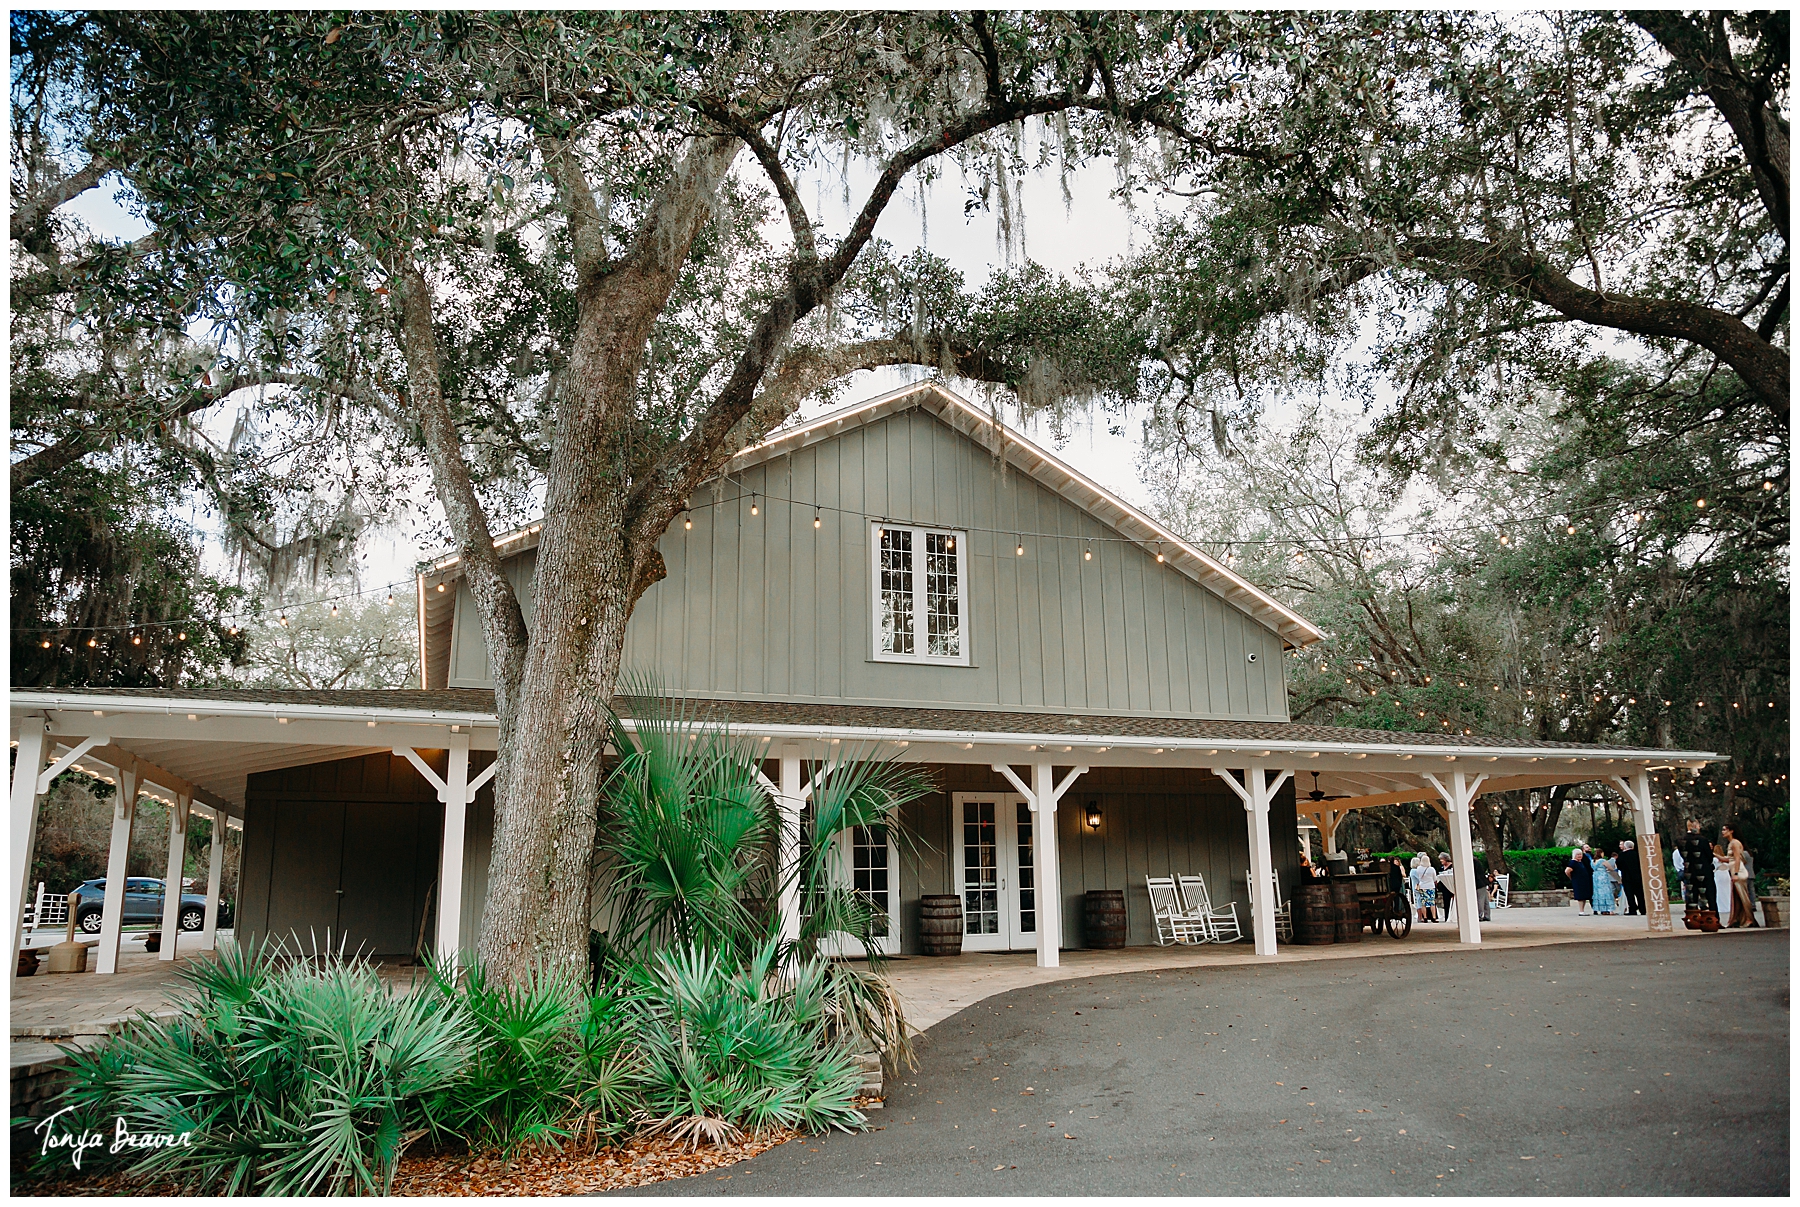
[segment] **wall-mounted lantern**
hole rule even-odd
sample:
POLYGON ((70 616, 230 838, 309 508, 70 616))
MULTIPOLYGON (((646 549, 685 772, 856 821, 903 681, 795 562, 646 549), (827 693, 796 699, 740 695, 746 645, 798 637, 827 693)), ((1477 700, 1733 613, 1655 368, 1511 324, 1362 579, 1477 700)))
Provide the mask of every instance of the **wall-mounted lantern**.
POLYGON ((1091 830, 1097 831, 1101 824, 1102 814, 1097 801, 1090 801, 1087 806, 1085 816, 1086 825, 1091 830))

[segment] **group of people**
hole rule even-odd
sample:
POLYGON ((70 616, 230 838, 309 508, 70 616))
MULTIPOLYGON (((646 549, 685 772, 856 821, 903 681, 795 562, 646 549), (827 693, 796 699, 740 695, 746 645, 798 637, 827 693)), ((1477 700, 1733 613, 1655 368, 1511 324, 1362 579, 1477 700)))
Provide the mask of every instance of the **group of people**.
MULTIPOLYGON (((1405 875, 1405 887, 1417 922, 1428 923, 1448 919, 1455 900, 1456 890, 1452 860, 1448 853, 1439 854, 1435 863, 1430 853, 1421 851, 1415 854, 1405 875)), ((1476 853, 1473 858, 1475 883, 1478 887, 1478 916, 1481 921, 1488 921, 1497 882, 1481 853, 1476 853)))
POLYGON ((1685 833, 1673 852, 1676 870, 1681 879, 1684 908, 1684 921, 1687 928, 1711 931, 1726 927, 1756 927, 1753 858, 1730 822, 1721 827, 1719 843, 1708 844, 1697 820, 1689 819, 1685 833), (1730 901, 1729 920, 1721 924, 1718 910, 1722 901, 1730 901))
POLYGON ((1642 915, 1646 913, 1641 868, 1634 842, 1627 840, 1620 843, 1616 855, 1609 855, 1605 849, 1582 842, 1574 848, 1563 870, 1570 886, 1572 899, 1580 916, 1603 915, 1642 915))

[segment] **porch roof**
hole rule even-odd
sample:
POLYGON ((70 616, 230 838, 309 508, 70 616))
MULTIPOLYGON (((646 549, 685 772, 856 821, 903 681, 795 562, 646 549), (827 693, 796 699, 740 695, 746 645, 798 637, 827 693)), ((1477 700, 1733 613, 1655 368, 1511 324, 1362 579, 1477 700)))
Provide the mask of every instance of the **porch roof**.
MULTIPOLYGON (((920 762, 1239 768, 1252 764, 1294 769, 1302 814, 1438 799, 1437 778, 1460 773, 1484 777, 1483 792, 1615 779, 1650 771, 1698 768, 1720 757, 1710 752, 1637 748, 1501 737, 1365 730, 1293 723, 1138 715, 1071 715, 1049 712, 987 711, 737 700, 692 700, 690 716, 727 723, 743 737, 821 758, 858 746, 920 762), (1315 788, 1330 800, 1306 799, 1315 788)), ((494 749, 498 734, 492 691, 477 689, 326 690, 200 689, 171 693, 150 689, 108 689, 99 691, 15 690, 10 697, 14 731, 25 716, 45 716, 53 742, 67 750, 96 733, 107 740, 87 757, 105 763, 105 751, 133 757, 191 785, 232 812, 241 812, 249 773, 406 747, 441 749, 453 733, 467 733, 472 749, 494 749)), ((621 698, 616 704, 628 719, 634 702, 621 698)))

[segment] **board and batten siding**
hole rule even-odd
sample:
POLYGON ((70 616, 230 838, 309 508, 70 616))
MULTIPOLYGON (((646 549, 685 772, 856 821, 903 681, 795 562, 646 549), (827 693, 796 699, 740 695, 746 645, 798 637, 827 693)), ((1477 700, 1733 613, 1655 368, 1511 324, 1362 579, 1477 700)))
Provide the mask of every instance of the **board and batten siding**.
MULTIPOLYGON (((1247 878, 1250 865, 1246 812, 1239 798, 1208 772, 1182 769, 1096 767, 1073 784, 1056 811, 1064 948, 1084 948, 1083 899, 1087 890, 1124 890, 1130 946, 1155 944, 1155 928, 1145 880, 1147 876, 1203 875, 1216 906, 1232 900, 1247 943, 1253 931, 1247 878), (1100 805, 1101 827, 1091 831, 1084 822, 1089 801, 1100 805)), ((986 767, 932 764, 930 770, 939 790, 904 809, 899 857, 903 951, 918 954, 920 895, 955 894, 952 799, 956 792, 1014 793, 1013 787, 986 767)), ((1286 901, 1297 885, 1300 850, 1292 781, 1281 788, 1270 805, 1271 857, 1286 901)))
MULTIPOLYGON (((1278 634, 1020 471, 1001 467, 985 449, 927 411, 914 407, 743 471, 716 493, 710 486, 692 501, 692 530, 677 519, 660 544, 669 575, 642 596, 628 627, 623 667, 652 675, 668 690, 705 698, 1273 720, 1287 720, 1282 641, 1278 634), (909 665, 874 660, 870 515, 921 526, 966 530, 969 666, 909 665), (759 496, 761 515, 750 516, 751 492, 759 496)), ((489 687, 491 673, 472 598, 459 580, 447 686, 489 687)), ((524 598, 530 587, 535 550, 508 560, 508 571, 524 598)))

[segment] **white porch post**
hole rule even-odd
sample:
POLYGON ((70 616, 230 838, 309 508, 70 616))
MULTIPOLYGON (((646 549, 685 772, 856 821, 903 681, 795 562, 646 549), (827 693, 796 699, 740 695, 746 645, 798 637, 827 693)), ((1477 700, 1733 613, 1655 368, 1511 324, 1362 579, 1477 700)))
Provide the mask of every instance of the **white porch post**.
POLYGON ((172 961, 176 958, 179 939, 179 916, 189 813, 191 808, 191 795, 180 794, 170 810, 169 827, 169 843, 164 884, 164 901, 162 923, 162 940, 158 953, 159 961, 172 961))
POLYGON ((1033 765, 1030 804, 1035 823, 1033 836, 1034 892, 1036 898, 1038 941, 1037 966, 1047 968, 1059 967, 1062 936, 1061 901, 1056 825, 1057 797, 1051 763, 1041 762, 1033 765))
POLYGON ((1276 934, 1274 900, 1271 891, 1273 872, 1269 816, 1270 799, 1293 772, 1284 770, 1271 781, 1262 765, 1254 763, 1244 771, 1244 785, 1239 785, 1226 768, 1213 768, 1213 773, 1231 787, 1245 806, 1251 859, 1249 887, 1255 947, 1257 955, 1273 955, 1276 951, 1276 934))
POLYGON ((213 810, 206 902, 205 920, 201 936, 200 948, 207 950, 216 949, 216 935, 220 908, 225 830, 228 816, 224 811, 215 806, 213 810))
POLYGON ((463 907, 463 877, 466 841, 467 808, 469 796, 469 735, 452 733, 449 738, 447 778, 440 793, 445 809, 440 856, 439 897, 434 955, 437 960, 455 968, 460 956, 463 907))
POLYGON ((1672 932, 1673 926, 1669 910, 1668 886, 1665 879, 1660 842, 1655 830, 1653 801, 1648 770, 1640 770, 1629 780, 1622 776, 1612 777, 1612 782, 1626 797, 1632 808, 1637 838, 1636 842, 1641 871, 1648 927, 1651 932, 1672 932))
POLYGON ((1075 766, 1060 784, 1055 783, 1052 764, 1040 761, 1032 766, 1032 782, 1029 787, 1020 780, 1010 765, 995 763, 991 768, 1006 779, 1024 796, 1033 815, 1033 888, 1037 904, 1037 966, 1052 968, 1060 966, 1061 924, 1061 899, 1055 815, 1058 803, 1076 780, 1089 771, 1087 766, 1075 766))
POLYGON ((779 818, 778 851, 777 856, 779 929, 780 941, 784 946, 797 942, 800 934, 800 840, 803 817, 803 798, 801 780, 801 762, 796 745, 783 746, 779 759, 779 783, 775 798, 779 818))
POLYGON ((19 949, 23 941, 23 921, 28 893, 40 799, 38 780, 43 769, 47 744, 46 723, 41 717, 28 717, 21 721, 11 788, 12 808, 11 840, 12 938, 12 960, 9 966, 9 978, 17 975, 19 949))
POLYGON ((112 974, 117 972, 124 900, 126 892, 126 866, 137 797, 138 781, 136 767, 121 759, 111 831, 101 933, 98 952, 97 974, 112 974))
POLYGON ((1470 776, 1462 771, 1450 774, 1447 784, 1432 773, 1425 776, 1442 797, 1448 808, 1448 828, 1451 844, 1460 942, 1480 944, 1479 903, 1476 894, 1485 888, 1475 884, 1470 807, 1485 776, 1470 776))

